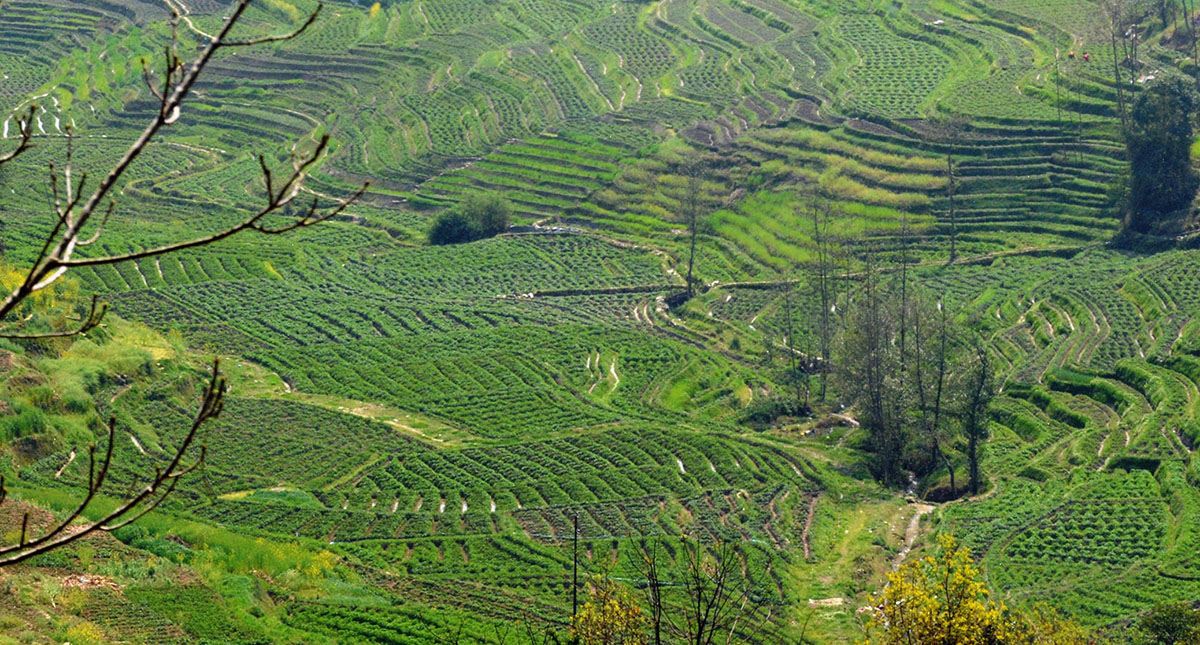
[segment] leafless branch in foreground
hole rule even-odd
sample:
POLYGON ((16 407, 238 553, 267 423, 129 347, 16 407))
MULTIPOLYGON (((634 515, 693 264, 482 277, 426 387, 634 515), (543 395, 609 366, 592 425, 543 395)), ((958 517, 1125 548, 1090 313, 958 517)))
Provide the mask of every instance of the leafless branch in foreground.
MULTIPOLYGON (((178 122, 184 101, 215 54, 220 50, 289 40, 300 35, 314 23, 321 10, 321 4, 297 29, 283 35, 236 41, 229 36, 253 0, 237 0, 218 35, 200 34, 203 47, 190 63, 179 57, 177 32, 180 15, 173 10, 171 44, 165 49, 163 70, 157 75, 144 63, 143 78, 158 104, 154 118, 89 193, 86 173, 73 178, 74 132, 66 131, 66 159, 61 171, 51 163, 49 173, 53 226, 20 283, 0 299, 0 339, 28 340, 70 337, 86 333, 99 325, 109 307, 94 296, 87 314, 69 329, 39 333, 26 329, 33 316, 14 319, 19 307, 32 295, 55 284, 71 267, 108 265, 207 245, 246 231, 273 236, 319 223, 339 214, 365 192, 367 183, 331 208, 320 211, 316 198, 293 214, 285 211, 298 197, 304 180, 328 152, 329 136, 322 136, 310 154, 292 154, 290 169, 275 174, 260 155, 265 191, 263 206, 234 225, 205 236, 130 253, 92 257, 75 257, 76 251, 99 240, 115 205, 112 194, 127 171, 162 129, 178 122), (291 218, 285 223, 273 225, 267 222, 271 214, 291 218)), ((75 524, 91 506, 109 473, 116 432, 115 418, 108 421, 108 442, 103 455, 97 459, 95 446, 89 447, 89 476, 85 498, 70 514, 38 537, 29 538, 29 515, 24 516, 20 538, 15 544, 0 547, 0 567, 16 564, 99 531, 112 531, 145 516, 173 492, 180 478, 204 464, 205 450, 189 465, 183 464, 202 424, 220 414, 226 387, 216 361, 191 427, 164 469, 156 470, 149 483, 100 519, 75 524)), ((27 116, 17 118, 19 137, 16 147, 0 157, 0 167, 20 156, 32 146, 32 124, 38 106, 30 106, 27 116)), ((0 474, 0 505, 9 493, 0 474)))
MULTIPOLYGON (((214 55, 222 49, 282 41, 297 37, 313 24, 321 10, 321 5, 296 29, 284 35, 239 41, 230 39, 230 34, 253 0, 239 0, 219 33, 211 38, 193 61, 187 64, 178 56, 176 39, 166 48, 164 69, 157 83, 149 66, 142 67, 146 84, 159 103, 154 118, 92 191, 86 193, 87 177, 84 172, 76 182, 72 176, 73 134, 68 130, 66 163, 61 176, 54 166, 49 169, 55 223, 25 277, 0 303, 0 323, 6 320, 27 297, 57 282, 71 267, 94 266, 141 259, 210 244, 246 231, 275 235, 319 223, 337 215, 364 193, 367 183, 329 210, 319 211, 316 197, 286 224, 271 227, 266 221, 269 215, 279 214, 295 200, 306 177, 324 157, 329 145, 329 135, 322 136, 313 151, 305 155, 293 156, 290 170, 277 178, 260 156, 266 191, 264 205, 238 223, 215 233, 181 242, 124 254, 78 258, 75 251, 98 240, 113 206, 111 194, 123 175, 162 129, 178 121, 184 101, 214 55), (84 238, 82 234, 98 212, 104 214, 92 237, 84 238)), ((29 118, 18 121, 22 139, 15 150, 0 159, 0 164, 9 161, 29 148, 31 136, 30 122, 35 108, 31 108, 29 118)), ((83 333, 100 322, 89 319, 76 333, 83 333)), ((6 338, 34 338, 16 333, 6 333, 6 338)), ((179 15, 172 18, 172 32, 176 31, 179 15)))
POLYGON ((19 139, 17 147, 8 153, 0 156, 0 166, 16 158, 28 149, 32 144, 32 124, 37 107, 36 105, 31 105, 27 116, 23 118, 19 117, 17 121, 19 139))
MULTIPOLYGON (((116 419, 111 417, 108 423, 108 439, 104 454, 97 465, 95 444, 89 447, 89 471, 87 491, 84 498, 68 516, 38 537, 29 539, 26 533, 28 514, 24 516, 22 532, 18 542, 0 547, 0 567, 16 564, 65 545, 98 531, 113 531, 137 520, 158 506, 174 489, 179 479, 198 468, 205 461, 205 447, 201 446, 199 455, 191 464, 183 465, 185 455, 193 444, 200 428, 205 422, 218 416, 223 406, 226 382, 219 372, 219 363, 214 360, 211 376, 202 395, 200 407, 189 429, 166 468, 156 469, 151 481, 136 493, 100 519, 72 527, 73 522, 81 517, 99 493, 109 472, 116 438, 116 419)), ((6 498, 7 490, 0 476, 0 504, 6 498)))

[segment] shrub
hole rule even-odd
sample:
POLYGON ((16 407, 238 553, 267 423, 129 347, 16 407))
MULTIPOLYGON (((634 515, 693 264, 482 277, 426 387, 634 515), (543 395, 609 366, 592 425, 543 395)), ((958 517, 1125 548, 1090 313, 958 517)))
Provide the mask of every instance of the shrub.
POLYGON ((6 441, 46 431, 47 424, 45 415, 41 410, 20 402, 13 402, 13 414, 0 418, 0 441, 6 441))
POLYGON ((811 411, 801 403, 788 399, 777 397, 758 399, 751 403, 742 418, 744 423, 756 429, 765 429, 769 427, 782 417, 794 417, 807 416, 811 411))
POLYGON ((506 232, 509 226, 512 208, 510 202, 496 194, 473 194, 466 199, 460 207, 462 213, 466 217, 478 238, 491 237, 506 232))
POLYGON ((463 214, 456 211, 447 211, 437 216, 429 233, 429 243, 436 245, 457 244, 472 241, 473 237, 473 231, 467 219, 463 214))
POLYGON ((888 585, 877 595, 872 597, 866 643, 881 645, 911 643, 1006 644, 1030 644, 1083 645, 1092 641, 1078 626, 1040 607, 1026 613, 1013 610, 992 597, 983 581, 983 573, 975 565, 967 549, 959 546, 953 537, 942 535, 939 540, 938 554, 908 563, 888 575, 888 585))
POLYGON ((1200 643, 1200 612, 1189 607, 1187 603, 1173 604, 1158 604, 1150 613, 1140 619, 1137 624, 1137 642, 1168 645, 1177 643, 1191 645, 1200 643))
POLYGON ((508 231, 511 215, 511 203, 496 194, 473 194, 455 208, 444 212, 437 217, 429 233, 429 243, 436 245, 457 244, 495 236, 508 231))

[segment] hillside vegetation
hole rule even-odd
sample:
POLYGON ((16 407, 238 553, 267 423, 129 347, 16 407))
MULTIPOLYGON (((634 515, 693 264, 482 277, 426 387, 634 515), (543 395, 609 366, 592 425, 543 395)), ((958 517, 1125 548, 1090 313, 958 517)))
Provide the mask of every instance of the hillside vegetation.
MULTIPOLYGON (((572 568, 639 585, 638 545, 657 536, 677 562, 691 540, 726 543, 771 619, 736 635, 750 642, 846 642, 862 635, 861 609, 895 566, 951 533, 981 561, 988 589, 1010 607, 1050 606, 1109 636, 1161 601, 1200 601, 1200 264, 1185 207, 1161 237, 1119 233, 1126 161, 1119 106, 1153 78, 1197 74, 1182 4, 1164 25, 1156 12, 1139 13, 1136 59, 1115 61, 1100 7, 1089 0, 392 0, 369 6, 334 0, 299 38, 223 54, 213 62, 181 117, 127 172, 103 241, 80 254, 126 253, 222 229, 262 199, 259 153, 275 166, 329 134, 332 148, 305 185, 304 197, 324 206, 371 180, 364 197, 333 220, 272 239, 239 237, 175 254, 77 270, 32 313, 48 325, 78 317, 70 304, 93 291, 112 304, 105 325, 76 340, 0 341, 0 467, 12 492, 0 510, 5 541, 69 508, 88 481, 87 444, 105 439, 103 418, 119 420, 105 505, 131 491, 187 431, 209 360, 219 355, 232 385, 222 415, 202 431, 207 463, 145 520, 0 573, 0 637, 19 642, 454 642, 517 643, 570 624, 572 568), (834 319, 859 303, 864 276, 911 280, 984 343, 998 385, 981 454, 986 491, 972 498, 946 494, 951 472, 941 464, 900 492, 874 482, 858 413, 837 390, 789 408, 797 371, 788 358, 821 354, 815 270, 832 248, 834 319), (509 222, 446 244, 429 244, 431 227, 481 201, 510 208, 509 222), (697 213, 693 299, 684 298, 691 248, 689 213, 697 213)), ((171 39, 170 7, 186 52, 221 23, 229 4, 218 0, 0 0, 0 153, 17 143, 17 113, 34 106, 33 149, 0 170, 0 281, 32 260, 51 222, 46 166, 63 157, 69 125, 76 167, 102 174, 158 108, 141 77, 171 39)), ((237 28, 261 37, 297 25, 317 6, 312 0, 261 0, 237 28)), ((959 483, 967 480, 966 442, 957 436, 943 446, 959 483)))

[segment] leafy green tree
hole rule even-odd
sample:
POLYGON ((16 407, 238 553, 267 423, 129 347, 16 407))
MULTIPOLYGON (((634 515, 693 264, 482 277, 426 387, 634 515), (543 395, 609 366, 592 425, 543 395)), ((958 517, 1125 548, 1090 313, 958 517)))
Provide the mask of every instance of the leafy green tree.
POLYGON ((505 198, 493 193, 471 194, 463 203, 460 208, 462 213, 468 220, 477 239, 491 237, 506 232, 509 228, 511 216, 511 204, 505 198))
POLYGON ((506 232, 509 228, 511 216, 511 205, 506 199, 494 194, 473 194, 455 208, 443 212, 435 220, 428 234, 429 242, 435 245, 458 244, 487 238, 506 232))
POLYGON ((1133 103, 1126 140, 1131 169, 1129 196, 1129 227, 1136 232, 1145 232, 1153 229, 1156 222, 1162 215, 1185 207, 1194 198, 1200 179, 1191 164, 1190 147, 1193 140, 1193 118, 1195 99, 1193 92, 1181 78, 1171 77, 1157 81, 1138 94, 1133 103))
POLYGON ((1156 606, 1153 610, 1138 621, 1135 642, 1150 645, 1200 645, 1200 611, 1194 610, 1186 603, 1163 603, 1156 606))
POLYGON ((978 494, 982 483, 982 475, 980 469, 979 446, 988 437, 988 420, 987 411, 996 391, 994 375, 987 349, 981 338, 974 338, 971 344, 969 352, 975 356, 966 358, 965 378, 963 383, 965 394, 960 401, 961 409, 960 416, 963 432, 967 438, 967 455, 970 479, 969 486, 972 494, 978 494))
POLYGON ((466 216, 455 210, 440 214, 436 219, 428 234, 430 243, 436 245, 443 245, 465 243, 475 239, 473 230, 466 216))

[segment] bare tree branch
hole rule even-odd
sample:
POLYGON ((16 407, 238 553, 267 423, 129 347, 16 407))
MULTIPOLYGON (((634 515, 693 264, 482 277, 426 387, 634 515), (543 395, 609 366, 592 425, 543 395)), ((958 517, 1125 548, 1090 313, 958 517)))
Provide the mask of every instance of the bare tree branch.
POLYGON ((240 41, 227 41, 222 44, 223 47, 247 47, 288 40, 295 38, 303 33, 315 22, 323 7, 320 3, 317 8, 312 12, 304 23, 297 29, 287 34, 240 41))
MULTIPOLYGON (((328 146, 328 135, 322 137, 315 150, 293 164, 293 171, 278 189, 274 191, 270 175, 263 163, 269 186, 267 204, 260 210, 236 225, 214 234, 191 240, 129 254, 82 259, 72 257, 77 248, 95 240, 80 241, 81 232, 133 162, 137 159, 160 130, 178 120, 182 104, 206 66, 219 49, 287 40, 304 32, 315 20, 321 9, 320 5, 299 28, 288 34, 245 41, 231 41, 228 37, 252 0, 238 0, 220 32, 211 38, 196 59, 186 66, 176 53, 178 13, 173 11, 172 27, 173 41, 166 49, 162 92, 155 89, 148 66, 144 68, 144 76, 153 94, 161 100, 158 113, 88 197, 83 200, 82 181, 78 191, 71 187, 68 166, 66 207, 61 206, 57 184, 57 174, 52 171, 51 180, 55 195, 55 208, 60 220, 33 264, 26 279, 0 302, 0 320, 4 319, 29 295, 54 283, 72 266, 92 266, 148 257, 209 244, 244 231, 277 234, 318 223, 338 214, 364 193, 367 184, 325 214, 318 214, 315 201, 292 225, 271 228, 260 223, 263 219, 288 205, 296 196, 305 177, 322 158, 328 146)), ((22 131, 29 131, 26 123, 22 131)))
MULTIPOLYGON (((180 469, 181 463, 204 423, 218 416, 222 408, 227 387, 225 378, 220 374, 219 361, 214 361, 211 376, 203 393, 199 409, 189 430, 176 449, 167 467, 156 471, 151 481, 136 494, 98 520, 91 521, 77 528, 71 528, 72 523, 86 511, 102 488, 112 462, 112 453, 116 437, 116 419, 111 417, 108 426, 108 443, 98 471, 95 470, 95 446, 90 447, 89 484, 84 500, 63 520, 38 538, 26 542, 24 534, 19 544, 0 546, 0 567, 16 564, 70 543, 97 531, 112 531, 140 518, 158 506, 174 489, 179 479, 199 467, 205 459, 205 451, 202 446, 200 457, 192 464, 180 469)), ((7 493, 0 490, 0 500, 7 493)))
MULTIPOLYGON (((266 187, 265 205, 236 224, 211 235, 131 253, 90 258, 73 258, 77 249, 99 241, 115 205, 112 193, 127 171, 162 129, 178 121, 181 107, 214 55, 222 49, 283 41, 298 36, 316 21, 321 5, 298 28, 287 34, 249 40, 231 40, 230 35, 253 0, 237 0, 217 35, 201 34, 204 47, 189 64, 177 55, 179 13, 172 8, 171 42, 165 49, 162 75, 157 81, 150 65, 143 60, 143 80, 160 105, 150 122, 90 192, 85 192, 86 174, 73 180, 74 132, 67 130, 66 162, 61 174, 52 163, 50 167, 51 208, 55 222, 20 283, 0 300, 0 325, 11 316, 31 295, 54 284, 72 267, 114 264, 207 245, 245 231, 275 235, 319 223, 338 215, 364 194, 367 184, 325 211, 319 211, 317 199, 294 214, 291 222, 276 226, 267 225, 268 215, 282 215, 299 193, 305 178, 323 159, 329 145, 329 135, 322 136, 310 154, 293 156, 291 172, 281 180, 273 176, 264 158, 259 157, 266 187), (98 213, 102 213, 90 237, 82 237, 98 213)), ((97 460, 95 446, 90 447, 87 489, 82 502, 63 519, 38 537, 27 539, 28 517, 23 525, 21 538, 16 544, 0 545, 0 567, 16 564, 75 541, 97 531, 111 531, 131 523, 157 507, 173 493, 179 480, 205 463, 205 449, 190 466, 182 463, 203 424, 220 413, 227 387, 216 360, 192 424, 166 467, 155 471, 148 484, 99 519, 75 525, 99 495, 109 473, 116 436, 116 418, 108 421, 108 441, 103 457, 97 460)), ((23 333, 17 328, 25 326, 34 316, 9 323, 0 338, 24 340, 69 337, 85 333, 99 325, 109 306, 93 296, 89 311, 76 328, 45 333, 23 333)), ((38 106, 31 106, 26 119, 17 119, 20 138, 15 149, 0 157, 0 166, 16 158, 31 146, 33 121, 38 106)), ((8 497, 4 479, 0 474, 0 504, 8 497)))
POLYGON ((28 340, 71 337, 84 334, 98 326, 107 312, 108 303, 99 302, 98 296, 93 294, 89 312, 78 327, 63 331, 27 334, 6 332, 0 331, 0 339, 17 340, 28 340))
MULTIPOLYGON (((270 235, 277 235, 325 221, 339 214, 362 195, 369 184, 365 184, 349 197, 341 201, 333 208, 322 214, 317 214, 317 202, 315 198, 310 206, 290 224, 274 228, 268 227, 261 223, 267 216, 280 210, 292 202, 298 194, 302 180, 328 146, 329 139, 327 135, 322 137, 315 151, 301 162, 280 188, 271 195, 267 205, 238 224, 211 235, 151 249, 118 255, 90 258, 68 259, 48 259, 47 263, 56 267, 92 266, 141 259, 210 244, 248 230, 270 235)), ((268 171, 264 178, 270 187, 272 179, 268 171)))
POLYGON ((32 144, 32 124, 37 107, 36 105, 31 105, 29 109, 29 115, 24 119, 18 119, 18 128, 20 139, 16 148, 10 152, 4 155, 0 155, 0 166, 16 158, 28 149, 32 144))

